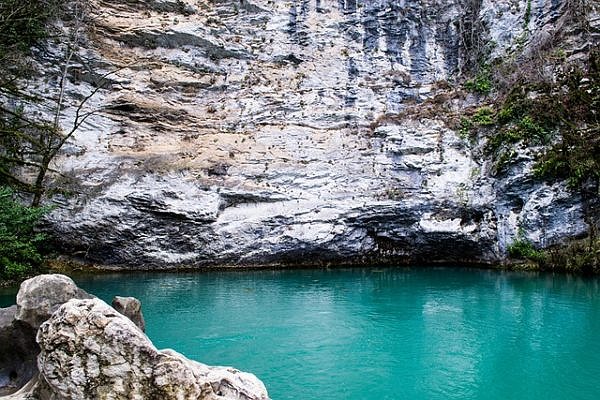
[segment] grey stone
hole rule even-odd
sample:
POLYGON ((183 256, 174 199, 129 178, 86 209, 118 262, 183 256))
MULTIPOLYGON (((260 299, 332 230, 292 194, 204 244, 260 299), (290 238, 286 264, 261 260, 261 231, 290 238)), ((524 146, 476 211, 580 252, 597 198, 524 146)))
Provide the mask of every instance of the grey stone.
POLYGON ((21 387, 32 378, 37 371, 36 357, 38 353, 38 346, 35 340, 36 331, 28 325, 14 320, 17 307, 12 305, 12 307, 0 309, 0 396, 14 392, 21 387))
MULTIPOLYGON (((587 212, 580 195, 568 196, 565 183, 548 184, 532 179, 533 153, 515 144, 513 165, 498 174, 488 156, 482 156, 485 138, 472 145, 458 135, 456 124, 465 111, 483 102, 474 94, 465 95, 457 78, 476 58, 472 48, 466 47, 460 31, 481 25, 469 39, 489 46, 490 62, 532 55, 559 31, 562 49, 571 60, 580 59, 586 50, 599 44, 600 6, 592 1, 585 9, 588 37, 569 20, 568 1, 487 0, 479 1, 448 0, 343 2, 338 0, 278 2, 266 0, 208 2, 199 14, 184 11, 197 3, 193 0, 128 2, 108 0, 92 10, 95 35, 82 42, 81 59, 93 60, 99 76, 110 72, 111 84, 87 101, 86 107, 95 111, 78 130, 68 145, 85 151, 63 153, 55 165, 66 176, 76 176, 72 197, 54 197, 56 207, 46 221, 67 253, 108 268, 173 268, 186 267, 381 262, 470 262, 494 264, 506 260, 506 248, 523 228, 534 245, 542 248, 588 234, 587 212), (532 11, 525 21, 528 2, 532 11)), ((55 45, 37 61, 46 75, 39 98, 58 98, 59 89, 49 77, 61 75, 55 45)), ((94 88, 87 82, 67 82, 65 93, 69 105, 94 88)), ((65 108, 61 120, 67 131, 75 118, 74 108, 65 108)))
POLYGON ((134 324, 144 332, 145 332, 145 323, 141 307, 141 302, 137 299, 133 297, 127 297, 115 296, 112 301, 112 307, 117 311, 129 318, 134 324))
POLYGON ((16 298, 17 307, 15 320, 20 321, 36 329, 56 311, 62 304, 71 299, 88 299, 93 297, 75 285, 72 279, 64 275, 56 274, 46 274, 37 276, 24 281, 21 285, 16 298))
POLYGON ((0 396, 12 393, 27 383, 37 372, 37 366, 36 359, 39 349, 35 340, 36 330, 27 324, 20 321, 15 320, 15 315, 17 310, 17 306, 13 306, 6 308, 0 308, 0 396))
POLYGON ((99 299, 79 300, 74 299, 61 306, 39 330, 37 337, 41 350, 38 360, 41 380, 55 399, 83 400, 108 399, 196 399, 267 400, 268 396, 265 387, 254 375, 225 367, 210 367, 190 360, 171 350, 158 351, 143 333, 128 319, 99 299))
POLYGON ((77 287, 71 279, 63 275, 54 274, 37 276, 23 282, 17 295, 17 304, 8 308, 0 309, 0 395, 14 392, 26 384, 37 372, 37 365, 36 358, 39 352, 39 347, 35 339, 38 328, 55 311, 68 300, 74 298, 92 298, 89 294, 77 287))

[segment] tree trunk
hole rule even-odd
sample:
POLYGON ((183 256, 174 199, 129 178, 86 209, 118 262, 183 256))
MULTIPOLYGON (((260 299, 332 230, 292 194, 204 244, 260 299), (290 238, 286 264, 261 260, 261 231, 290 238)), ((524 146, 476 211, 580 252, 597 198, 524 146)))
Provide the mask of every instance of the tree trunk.
POLYGON ((38 174, 35 182, 33 187, 34 191, 34 195, 31 204, 32 207, 38 207, 40 204, 45 190, 44 186, 44 182, 46 174, 47 173, 50 160, 47 160, 44 158, 39 168, 38 174))

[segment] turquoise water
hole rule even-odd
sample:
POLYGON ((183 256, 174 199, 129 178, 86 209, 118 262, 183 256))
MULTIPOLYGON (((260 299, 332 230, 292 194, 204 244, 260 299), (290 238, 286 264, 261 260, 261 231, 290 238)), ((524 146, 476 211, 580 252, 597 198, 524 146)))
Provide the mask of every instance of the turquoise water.
MULTIPOLYGON (((600 399, 600 280, 568 276, 441 268, 409 269, 380 269, 219 272, 196 274, 124 274, 74 278, 83 288, 108 301, 116 294, 135 296, 142 300, 149 336, 159 348, 170 347, 207 364, 231 365, 254 373, 264 381, 272 399, 600 399)), ((5 293, 0 302, 11 302, 10 295, 5 293)))

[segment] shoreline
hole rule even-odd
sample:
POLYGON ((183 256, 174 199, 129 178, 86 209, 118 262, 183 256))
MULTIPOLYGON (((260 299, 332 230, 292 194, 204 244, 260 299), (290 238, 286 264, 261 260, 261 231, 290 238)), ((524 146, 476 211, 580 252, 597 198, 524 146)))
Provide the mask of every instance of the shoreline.
POLYGON ((534 264, 528 263, 492 264, 476 263, 451 263, 447 262, 429 263, 403 263, 385 262, 365 263, 361 264, 355 263, 299 264, 221 265, 194 267, 189 266, 158 268, 139 268, 104 266, 97 264, 83 263, 69 260, 66 264, 64 260, 60 260, 61 266, 57 266, 56 260, 51 260, 52 266, 45 268, 38 273, 30 275, 19 280, 0 280, 0 288, 18 287, 22 281, 41 274, 54 273, 65 274, 69 276, 86 275, 92 275, 105 276, 113 274, 175 274, 179 273, 190 274, 198 274, 216 272, 227 272, 266 271, 329 270, 391 268, 416 268, 431 269, 440 268, 481 270, 505 272, 554 273, 570 275, 595 277, 600 274, 588 273, 580 271, 571 271, 564 269, 543 269, 534 264))

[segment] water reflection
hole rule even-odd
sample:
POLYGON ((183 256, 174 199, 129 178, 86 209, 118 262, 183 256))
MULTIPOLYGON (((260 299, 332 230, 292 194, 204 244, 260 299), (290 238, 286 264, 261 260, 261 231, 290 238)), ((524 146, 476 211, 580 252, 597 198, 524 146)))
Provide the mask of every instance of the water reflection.
POLYGON ((149 335, 158 347, 172 347, 188 356, 210 364, 226 364, 254 372, 267 384, 273 399, 318 398, 345 399, 527 399, 600 398, 597 377, 600 373, 600 290, 599 280, 561 275, 438 268, 376 268, 372 269, 226 272, 211 272, 199 274, 121 274, 74 277, 82 287, 108 301, 116 294, 135 296, 142 299, 149 335))

